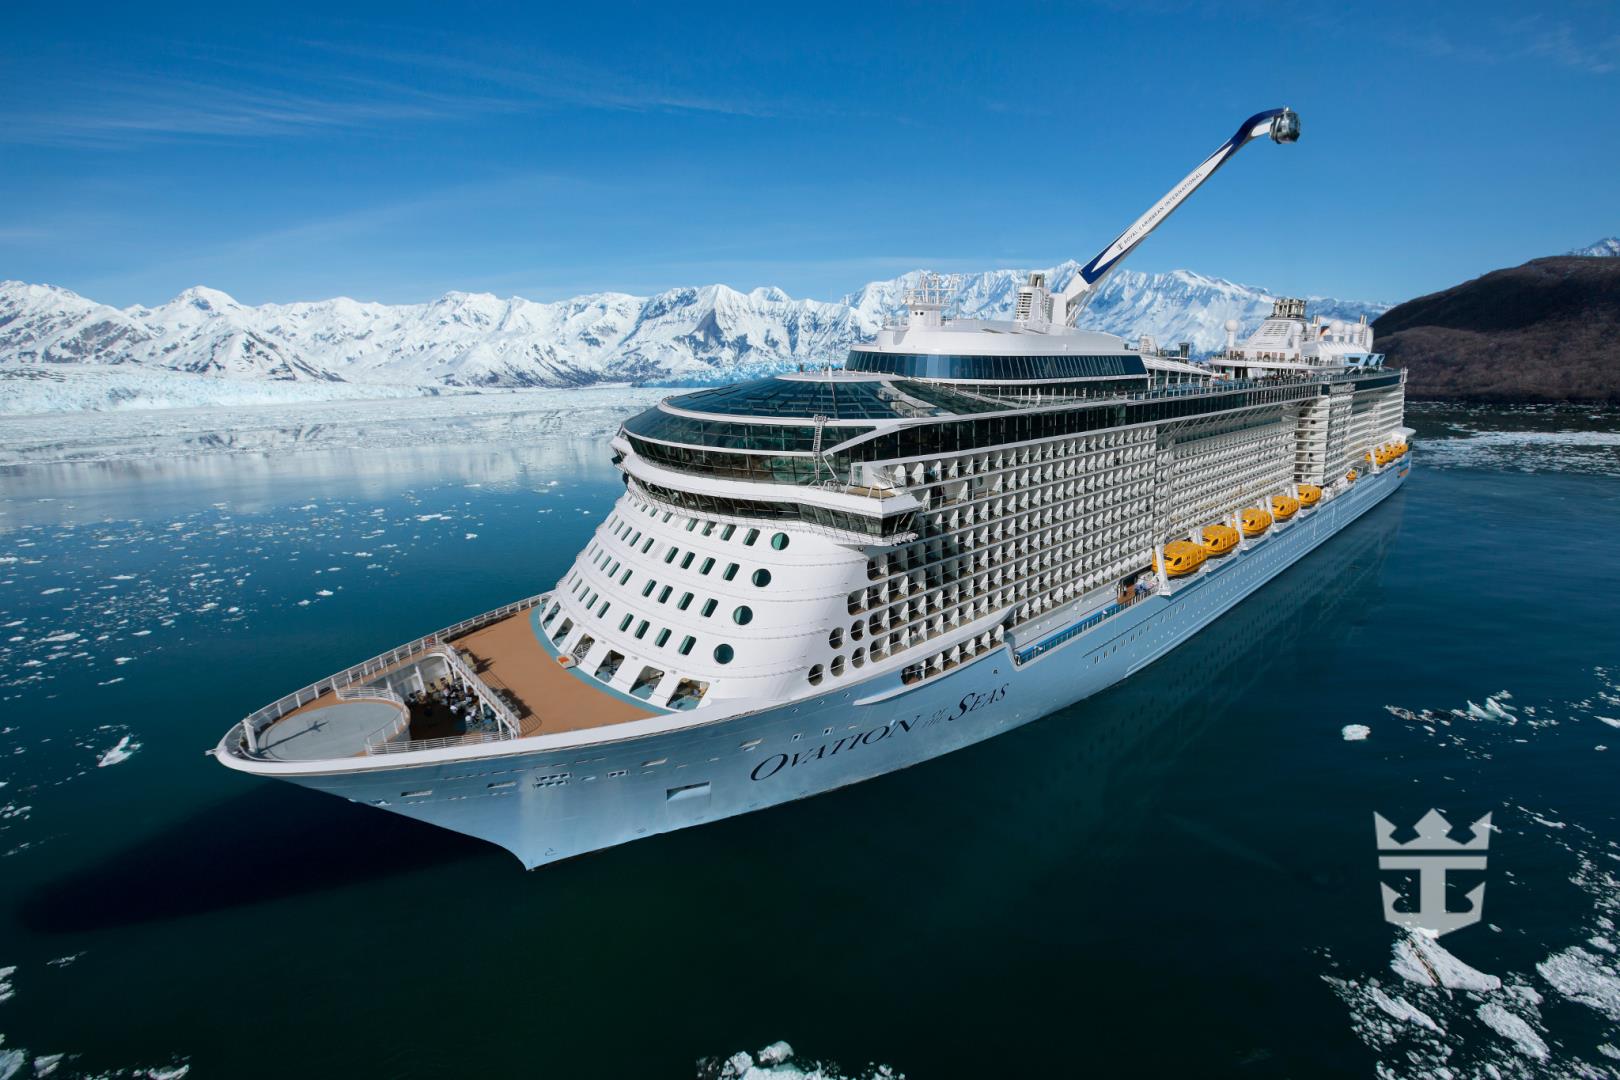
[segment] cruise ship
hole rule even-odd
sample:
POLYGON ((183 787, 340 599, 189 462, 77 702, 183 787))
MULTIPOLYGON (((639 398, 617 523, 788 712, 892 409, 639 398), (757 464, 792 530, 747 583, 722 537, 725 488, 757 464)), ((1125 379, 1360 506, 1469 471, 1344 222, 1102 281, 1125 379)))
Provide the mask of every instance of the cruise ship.
POLYGON ((1065 284, 1030 275, 1009 322, 953 318, 943 283, 926 277, 907 297, 903 316, 834 366, 675 395, 627 421, 611 443, 625 491, 565 575, 550 589, 411 641, 260 708, 232 727, 212 753, 233 770, 286 780, 487 840, 534 866, 867 781, 976 743, 1086 698, 1152 664, 1396 491, 1411 468, 1402 371, 1385 369, 1369 325, 1313 318, 1302 301, 1286 299, 1242 342, 1228 322, 1226 348, 1205 363, 1078 327, 1086 303, 1109 272, 1238 150, 1257 138, 1297 140, 1298 116, 1279 108, 1255 116, 1065 284))

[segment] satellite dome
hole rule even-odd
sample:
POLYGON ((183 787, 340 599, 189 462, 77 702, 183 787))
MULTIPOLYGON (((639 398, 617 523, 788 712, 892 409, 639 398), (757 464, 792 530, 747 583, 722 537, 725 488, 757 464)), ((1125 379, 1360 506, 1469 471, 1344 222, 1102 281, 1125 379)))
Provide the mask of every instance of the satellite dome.
POLYGON ((1341 334, 1344 329, 1344 324, 1338 320, 1334 320, 1330 326, 1330 332, 1335 335, 1341 334))
POLYGON ((1235 319, 1229 319, 1225 321, 1224 329, 1229 332, 1236 332, 1239 328, 1239 322, 1235 319))

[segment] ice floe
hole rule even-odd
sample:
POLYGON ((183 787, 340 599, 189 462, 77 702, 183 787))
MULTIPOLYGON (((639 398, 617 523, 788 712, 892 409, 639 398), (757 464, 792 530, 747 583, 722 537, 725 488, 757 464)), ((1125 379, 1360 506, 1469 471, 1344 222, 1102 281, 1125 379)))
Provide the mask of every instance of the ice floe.
POLYGON ((123 735, 116 744, 99 755, 97 762, 98 767, 106 767, 118 764, 127 760, 137 751, 141 748, 141 744, 133 740, 131 736, 123 735))
POLYGON ((697 1064, 697 1074, 700 1080, 904 1080, 904 1075, 885 1065, 869 1065, 860 1071, 848 1072, 830 1063, 798 1059, 792 1047, 786 1041, 777 1041, 752 1054, 740 1051, 725 1058, 701 1059, 697 1064))
POLYGON ((1526 1056, 1544 1062, 1549 1054, 1547 1044, 1524 1019, 1495 1002, 1485 1002, 1477 1009, 1477 1014, 1482 1021, 1513 1044, 1514 1048, 1526 1056))
POLYGON ((0 1004, 9 1001, 15 994, 11 980, 17 970, 16 965, 0 967, 0 1004))
POLYGON ((1420 930, 1411 930, 1395 943, 1391 968, 1408 981, 1429 986, 1440 986, 1447 989, 1484 992, 1501 989, 1502 980, 1494 975, 1478 971, 1447 951, 1435 938, 1420 930))
POLYGON ((1620 975, 1599 956, 1576 945, 1564 950, 1537 964, 1537 970, 1545 980, 1566 997, 1581 1003, 1606 1015, 1612 1021, 1620 1025, 1620 975))
POLYGON ((1371 730, 1367 725, 1351 724, 1343 727, 1341 733, 1344 741, 1362 741, 1369 737, 1371 730))

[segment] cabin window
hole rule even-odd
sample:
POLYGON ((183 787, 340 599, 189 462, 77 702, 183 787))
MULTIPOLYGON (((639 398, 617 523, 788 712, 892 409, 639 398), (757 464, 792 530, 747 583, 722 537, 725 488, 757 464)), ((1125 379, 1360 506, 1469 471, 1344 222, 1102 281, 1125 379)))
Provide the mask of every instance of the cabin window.
POLYGON ((760 567, 752 574, 751 579, 754 585, 761 588, 768 586, 772 580, 772 576, 769 570, 760 567))
POLYGON ((723 575, 724 580, 729 581, 733 580, 739 569, 739 564, 735 563, 729 563, 723 575))
POLYGON ((714 649, 713 654, 715 661, 722 665, 728 664, 733 659, 735 654, 733 647, 729 644, 722 643, 714 649))
POLYGON ((690 679, 682 678, 668 701, 669 707, 679 710, 687 710, 697 707, 708 688, 708 683, 690 679))
POLYGON ((623 632, 627 630, 634 619, 633 613, 626 613, 621 620, 618 631, 623 632))
POLYGON ((595 672, 595 678, 605 682, 610 682, 623 662, 624 656, 618 652, 609 650, 595 672))
POLYGON ((678 609, 683 611, 687 609, 694 598, 694 594, 690 592, 685 592, 677 604, 678 609))
POLYGON ((639 639, 643 638, 650 625, 648 621, 643 619, 638 624, 634 633, 635 638, 639 639))
POLYGON ((842 655, 838 655, 833 658, 830 667, 830 671, 833 676, 843 676, 845 669, 845 659, 842 655))
POLYGON ((843 643, 843 632, 842 628, 834 628, 829 635, 829 647, 835 650, 840 648, 843 643))
POLYGON ((650 699, 653 692, 664 677, 664 671, 648 666, 642 669, 631 688, 630 692, 632 696, 645 700, 650 699))
POLYGON ((667 642, 672 634, 670 628, 662 628, 656 638, 654 643, 658 647, 663 647, 667 642))
POLYGON ((565 618, 553 637, 554 641, 560 642, 566 638, 573 628, 574 624, 571 618, 565 618))
POLYGON ((660 592, 658 599, 659 604, 666 603, 673 590, 671 586, 666 585, 660 592))
POLYGON ((689 568, 694 560, 695 556, 695 552, 688 552, 683 559, 681 563, 681 567, 683 570, 689 568))
POLYGON ((706 618, 712 615, 717 607, 717 600, 713 598, 709 598, 705 602, 701 610, 701 615, 706 618))
POLYGON ((785 550, 789 545, 789 538, 787 534, 780 532, 773 534, 771 540, 771 547, 778 551, 785 550))
POLYGON ((824 674, 823 665, 817 664, 810 668, 807 675, 807 679, 810 685, 814 686, 822 684, 824 674))
POLYGON ((757 540, 759 536, 759 529, 750 528, 745 535, 744 542, 745 546, 752 546, 757 540))
POLYGON ((736 526, 729 524, 724 527, 720 538, 724 541, 729 541, 735 532, 736 526))
POLYGON ((733 616, 733 622, 740 626, 745 625, 752 621, 752 609, 745 605, 739 605, 734 609, 733 616))
POLYGON ((687 635, 683 639, 678 649, 679 654, 683 656, 690 654, 695 643, 695 637, 691 635, 687 635))

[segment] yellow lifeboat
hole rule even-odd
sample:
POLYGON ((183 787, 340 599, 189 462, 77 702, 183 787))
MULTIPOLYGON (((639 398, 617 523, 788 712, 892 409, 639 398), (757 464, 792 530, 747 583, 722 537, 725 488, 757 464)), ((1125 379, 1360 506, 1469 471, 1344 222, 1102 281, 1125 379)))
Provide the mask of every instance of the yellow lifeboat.
POLYGON ((1364 453, 1364 462, 1371 464, 1374 460, 1373 453, 1370 451, 1364 453))
POLYGON ((1356 481, 1358 474, 1355 470, 1351 469, 1346 475, 1346 480, 1352 483, 1356 481))
POLYGON ((1272 514, 1276 521, 1284 521, 1292 517, 1301 508, 1298 500, 1288 496, 1272 496, 1271 501, 1272 514))
POLYGON ((1394 456, 1393 452, 1386 446, 1380 446, 1374 452, 1374 460, 1378 466, 1382 467, 1388 464, 1393 460, 1394 456))
MULTIPOLYGON (((1165 543, 1163 550, 1166 575, 1170 577, 1185 576, 1194 572, 1202 566, 1206 558, 1206 551, 1202 545, 1182 540, 1165 543)), ((1153 569, 1158 570, 1158 560, 1156 555, 1153 561, 1153 569)))
POLYGON ((1307 484, 1303 484, 1298 486, 1298 500, 1301 508, 1310 508, 1320 501, 1322 492, 1319 486, 1307 484))
POLYGON ((1228 553, 1238 545, 1239 537, 1238 531, 1225 524, 1214 524, 1203 527, 1201 535, 1202 545, 1209 557, 1220 557, 1228 553))
POLYGON ((1241 529, 1244 536, 1248 538, 1260 537, 1270 526, 1272 522, 1272 516, 1263 509, 1251 507, 1243 510, 1241 514, 1241 529))

